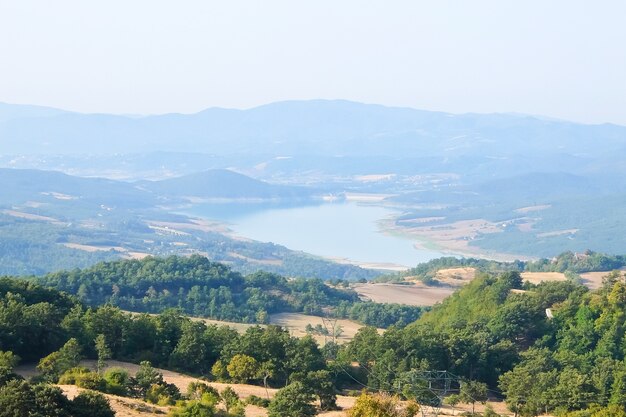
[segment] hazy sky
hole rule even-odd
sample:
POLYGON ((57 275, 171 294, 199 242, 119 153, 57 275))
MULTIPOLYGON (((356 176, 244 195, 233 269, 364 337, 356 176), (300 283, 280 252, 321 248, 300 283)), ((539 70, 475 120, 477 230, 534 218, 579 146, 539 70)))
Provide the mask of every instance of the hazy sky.
POLYGON ((527 0, 521 1, 491 0, 428 1, 304 0, 211 1, 207 0, 133 0, 67 1, 0 0, 0 101, 45 105, 87 112, 141 113, 194 112, 212 106, 244 108, 285 99, 335 98, 453 112, 518 112, 539 114, 585 122, 611 122, 626 124, 626 1, 527 0))

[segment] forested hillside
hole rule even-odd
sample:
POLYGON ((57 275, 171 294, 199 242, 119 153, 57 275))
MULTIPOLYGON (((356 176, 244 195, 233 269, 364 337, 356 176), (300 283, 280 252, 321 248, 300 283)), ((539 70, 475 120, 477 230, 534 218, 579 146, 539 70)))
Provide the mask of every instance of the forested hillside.
MULTIPOLYGON (((497 277, 483 274, 405 329, 390 329, 381 336, 372 330, 363 329, 341 354, 345 362, 357 360, 361 366, 353 373, 363 384, 376 389, 406 394, 409 382, 416 372, 427 370, 447 370, 467 381, 479 381, 485 394, 504 397, 511 410, 523 416, 534 416, 547 412, 561 416, 623 416, 626 399, 624 384, 626 372, 624 336, 626 297, 626 277, 618 271, 608 275, 601 290, 591 292, 574 282, 551 282, 538 285, 523 284, 519 272, 508 272, 497 277)), ((423 388, 414 394, 422 397, 421 402, 433 401, 433 393, 423 388)))
MULTIPOLYGON (((186 313, 193 316, 249 323, 267 323, 270 314, 282 312, 299 312, 316 315, 328 315, 349 318, 378 327, 387 327, 394 324, 406 325, 420 317, 423 308, 387 304, 383 305, 360 301, 356 292, 343 288, 329 286, 319 279, 288 279, 279 275, 263 272, 258 272, 244 276, 223 264, 209 261, 206 257, 194 255, 190 257, 147 258, 140 260, 104 262, 87 269, 57 272, 33 279, 34 281, 75 295, 86 304, 95 306, 108 303, 129 311, 157 313, 167 308, 179 308, 186 313)), ((338 281, 344 285, 348 282, 338 281)))
MULTIPOLYGON (((504 399, 510 409, 522 416, 534 416, 546 412, 560 416, 624 416, 626 404, 624 389, 626 374, 624 331, 626 324, 626 275, 617 271, 607 276, 601 289, 593 292, 572 281, 548 282, 537 285, 523 282, 517 270, 498 275, 480 274, 473 281, 404 329, 393 326, 380 335, 372 326, 361 329, 350 343, 340 346, 330 343, 321 350, 311 338, 296 339, 277 326, 253 327, 241 335, 228 328, 191 321, 176 310, 164 310, 167 304, 145 304, 162 312, 158 315, 128 314, 111 305, 96 307, 102 302, 139 300, 131 291, 132 285, 159 295, 164 289, 160 284, 174 282, 187 294, 187 284, 196 284, 202 275, 209 295, 211 285, 240 289, 244 295, 253 287, 273 295, 278 287, 288 295, 309 294, 300 303, 350 301, 352 293, 320 287, 325 284, 290 281, 264 273, 243 277, 205 259, 196 257, 188 259, 173 258, 102 264, 90 270, 49 275, 43 282, 77 288, 81 278, 87 292, 79 291, 82 298, 94 291, 90 302, 94 307, 86 307, 77 299, 25 281, 5 278, 0 281, 0 350, 13 352, 28 361, 38 360, 56 350, 61 349, 39 365, 52 381, 70 369, 56 366, 58 358, 77 348, 83 356, 97 357, 104 342, 112 357, 136 362, 147 360, 154 364, 225 380, 269 384, 278 388, 286 384, 319 382, 310 392, 323 398, 330 407, 336 390, 362 388, 392 393, 425 404, 438 404, 441 400, 423 375, 428 370, 445 370, 456 377, 444 401, 482 402, 488 397, 504 399), (100 295, 112 288, 119 286, 111 296, 100 295), (176 274, 177 268, 186 273, 176 274)), ((162 392, 174 399, 179 395, 163 385, 162 392)), ((273 303, 271 299, 257 299, 257 303, 273 303)), ((77 378, 74 370, 66 378, 77 378)))

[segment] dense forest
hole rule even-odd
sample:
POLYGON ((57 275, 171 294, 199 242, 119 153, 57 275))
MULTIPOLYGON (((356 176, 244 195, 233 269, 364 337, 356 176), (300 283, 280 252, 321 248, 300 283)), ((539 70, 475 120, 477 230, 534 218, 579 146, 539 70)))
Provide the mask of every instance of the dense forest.
POLYGON ((146 258, 142 260, 132 260, 104 262, 84 270, 63 271, 33 278, 35 282, 73 294, 86 304, 96 306, 108 303, 129 311, 157 313, 167 308, 178 308, 190 315, 221 320, 263 324, 268 323, 269 315, 281 312, 299 312, 315 315, 325 315, 356 320, 368 325, 387 328, 391 325, 406 325, 416 320, 424 309, 419 307, 393 304, 376 304, 372 302, 362 302, 354 291, 345 288, 348 282, 335 280, 335 286, 328 285, 319 279, 289 279, 272 273, 258 272, 244 276, 221 263, 211 262, 205 257, 195 255, 190 257, 146 258))

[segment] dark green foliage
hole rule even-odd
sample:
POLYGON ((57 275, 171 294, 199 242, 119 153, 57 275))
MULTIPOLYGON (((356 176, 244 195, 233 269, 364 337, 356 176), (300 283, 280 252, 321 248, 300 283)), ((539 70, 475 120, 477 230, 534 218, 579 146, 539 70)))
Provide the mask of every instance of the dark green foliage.
POLYGON ((34 399, 36 412, 32 414, 33 416, 50 417, 70 417, 73 404, 65 396, 60 388, 44 384, 38 384, 31 387, 34 395, 34 399))
POLYGON ((269 399, 259 397, 255 395, 249 395, 245 400, 246 404, 249 404, 264 408, 268 408, 270 403, 269 399))
POLYGON ((65 342, 60 325, 61 320, 75 303, 70 297, 53 290, 49 289, 24 281, 6 278, 0 278, 0 350, 16 352, 25 360, 37 360, 42 357, 57 349, 65 342))
POLYGON ((125 369, 121 368, 111 368, 104 373, 103 378, 106 384, 106 392, 116 395, 123 396, 127 396, 130 387, 131 379, 129 373, 125 369))
POLYGON ((111 408, 107 399, 102 394, 92 391, 82 391, 72 402, 72 417, 115 417, 115 414, 111 408))
MULTIPOLYGON (((38 282, 76 295, 87 304, 98 305, 109 303, 127 310, 156 313, 170 307, 181 308, 187 314, 225 320, 248 322, 264 322, 268 314, 284 311, 297 311, 309 314, 321 314, 324 307, 335 306, 343 301, 352 302, 359 301, 355 292, 331 288, 318 279, 298 279, 292 280, 273 274, 259 272, 245 277, 222 264, 211 262, 205 257, 195 255, 190 257, 147 258, 142 260, 107 262, 82 271, 59 272, 41 277, 38 282)), ((110 345, 111 350, 115 351, 115 347, 110 345)))
POLYGON ((310 389, 300 382, 294 382, 279 391, 269 405, 268 417, 310 417, 315 415, 315 409, 311 403, 315 399, 310 389))
POLYGON ((31 411, 35 409, 35 401, 31 386, 26 381, 12 380, 0 388, 0 417, 19 417, 28 416, 31 411))
POLYGON ((403 327, 419 319, 424 312, 429 310, 429 307, 412 306, 397 304, 386 304, 370 302, 359 302, 351 304, 344 302, 337 309, 337 314, 339 317, 346 318, 357 321, 366 325, 382 328, 387 328, 391 326, 403 327))

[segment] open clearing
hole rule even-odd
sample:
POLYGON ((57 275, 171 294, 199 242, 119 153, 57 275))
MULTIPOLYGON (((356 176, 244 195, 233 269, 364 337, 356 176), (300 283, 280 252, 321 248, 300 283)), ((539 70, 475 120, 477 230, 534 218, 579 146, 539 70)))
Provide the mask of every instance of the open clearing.
POLYGON ((567 280, 564 274, 559 272, 525 272, 521 274, 522 279, 529 282, 533 284, 537 284, 541 282, 552 281, 563 281, 567 280))
MULTIPOLYGON (((523 279, 534 284, 544 281, 563 281, 567 279, 563 273, 555 272, 526 272, 521 274, 523 279)), ((590 272, 579 274, 582 279, 582 284, 592 290, 599 289, 602 285, 603 278, 612 271, 599 271, 597 272, 590 272)))
POLYGON ((456 287, 464 285, 470 282, 475 277, 476 273, 476 269, 472 267, 460 267, 458 268, 452 268, 442 269, 438 270, 436 274, 435 279, 444 284, 449 286, 456 287))
MULTIPOLYGON (((270 316, 270 324, 278 325, 288 330, 292 336, 299 337, 303 337, 307 335, 305 329, 308 323, 314 327, 319 324, 325 327, 324 321, 321 317, 296 313, 278 313, 270 316)), ((343 319, 338 319, 337 323, 341 328, 343 332, 336 340, 337 343, 344 343, 349 342, 363 325, 351 320, 343 319)), ((241 333, 245 332, 248 328, 256 326, 258 324, 240 323, 232 322, 190 317, 193 320, 220 326, 224 325, 232 328, 241 333)), ((315 335, 311 335, 320 345, 324 345, 326 341, 332 340, 331 336, 315 335)))
POLYGON ((418 306, 431 306, 441 301, 454 292, 456 288, 447 286, 435 287, 431 287, 415 284, 402 285, 383 283, 366 283, 362 284, 354 284, 353 289, 358 293, 361 298, 380 303, 395 303, 418 306))
MULTIPOLYGON (((324 326, 324 321, 321 317, 301 314, 299 313, 278 313, 270 316, 270 323, 278 325, 288 329, 291 335, 298 337, 303 337, 307 334, 305 330, 306 325, 311 324, 314 328, 317 324, 324 326)), ((345 319, 337 319, 337 325, 341 326, 343 333, 336 339, 337 343, 344 343, 349 342, 363 325, 353 321, 345 319)), ((318 335, 312 335, 322 346, 326 339, 331 342, 332 338, 318 335)))

